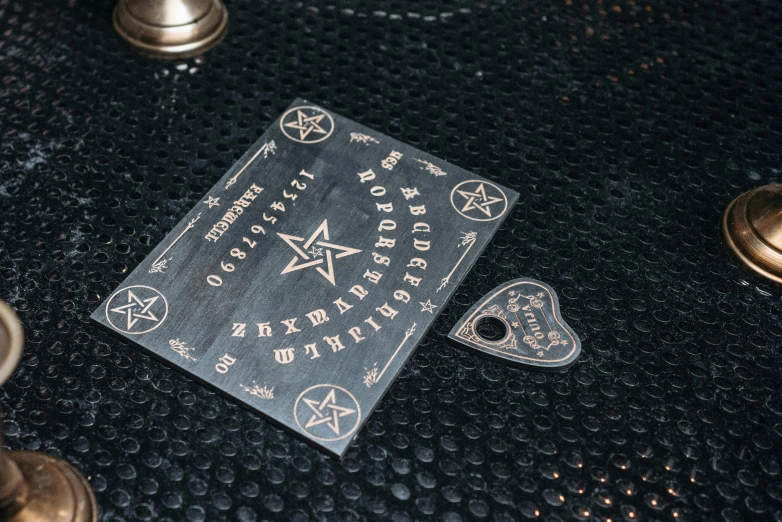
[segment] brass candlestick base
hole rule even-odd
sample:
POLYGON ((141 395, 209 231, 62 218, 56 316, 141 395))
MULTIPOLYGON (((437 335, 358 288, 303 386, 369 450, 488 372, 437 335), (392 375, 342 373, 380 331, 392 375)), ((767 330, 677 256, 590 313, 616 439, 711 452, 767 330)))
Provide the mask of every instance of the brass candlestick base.
POLYGON ((66 462, 38 452, 13 452, 7 455, 16 464, 22 475, 26 496, 20 510, 4 519, 0 514, 0 520, 10 522, 98 522, 98 511, 94 496, 88 484, 82 475, 66 462))
POLYGON ((757 188, 741 195, 732 201, 723 215, 722 228, 725 239, 728 245, 738 258, 748 267, 763 276, 778 283, 782 283, 782 183, 757 188))
POLYGON ((210 49, 220 42, 224 36, 227 28, 228 13, 221 0, 119 0, 113 14, 113 23, 116 30, 124 39, 144 52, 157 57, 172 58, 183 58, 198 55, 210 49))
MULTIPOLYGON (((98 522, 98 509, 93 493, 82 475, 66 462, 41 453, 31 452, 17 452, 7 453, 3 451, 2 422, 0 418, 0 522, 98 522)), ((4 383, 18 364, 23 345, 23 331, 17 316, 4 302, 0 301, 0 386, 4 383)))

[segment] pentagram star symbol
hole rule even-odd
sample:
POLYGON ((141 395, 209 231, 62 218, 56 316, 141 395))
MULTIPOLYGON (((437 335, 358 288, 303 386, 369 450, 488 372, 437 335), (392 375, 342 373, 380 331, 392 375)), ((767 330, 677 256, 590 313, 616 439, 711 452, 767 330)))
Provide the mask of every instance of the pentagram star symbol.
POLYGON ((308 251, 308 254, 312 255, 314 257, 321 257, 324 255, 323 252, 323 248, 319 248, 313 247, 308 251))
POLYGON ((330 428, 336 435, 340 435, 340 426, 339 419, 356 413, 355 409, 338 405, 336 398, 336 391, 333 387, 322 401, 305 398, 301 400, 312 410, 313 414, 305 426, 305 430, 318 425, 324 424, 330 428))
POLYGON ((330 240, 327 220, 324 220, 312 235, 306 240, 300 237, 279 233, 277 234, 294 250, 296 254, 281 273, 281 275, 313 266, 327 280, 336 287, 333 264, 333 260, 342 258, 359 253, 361 250, 333 243, 330 240), (316 256, 306 251, 314 245, 325 249, 325 255, 316 256))
POLYGON ((305 140, 310 133, 313 132, 317 134, 327 134, 327 131, 325 130, 319 125, 321 121, 325 116, 324 114, 317 114, 308 118, 305 113, 300 110, 297 110, 297 121, 293 122, 284 123, 284 126, 290 128, 299 130, 300 140, 305 140))
POLYGON ((159 295, 142 300, 137 297, 130 289, 128 292, 128 304, 117 307, 110 310, 111 312, 123 314, 127 316, 127 330, 129 330, 141 319, 157 322, 160 320, 149 310, 159 298, 159 295))
POLYGON ((475 209, 483 213, 488 217, 492 217, 490 206, 503 200, 502 198, 487 196, 484 184, 479 182, 478 188, 473 192, 462 190, 457 190, 457 193, 468 200, 460 211, 465 212, 475 209))
POLYGON ((537 292, 537 297, 539 298, 543 298, 545 296, 544 292, 539 292, 538 294, 537 292))
POLYGON ((418 303, 422 306, 421 312, 428 312, 432 314, 433 314, 433 310, 439 306, 432 304, 430 299, 429 298, 426 302, 422 302, 418 303))
POLYGON ((209 196, 207 200, 202 202, 208 205, 210 209, 211 208, 215 206, 219 206, 219 197, 217 198, 210 196, 209 196))

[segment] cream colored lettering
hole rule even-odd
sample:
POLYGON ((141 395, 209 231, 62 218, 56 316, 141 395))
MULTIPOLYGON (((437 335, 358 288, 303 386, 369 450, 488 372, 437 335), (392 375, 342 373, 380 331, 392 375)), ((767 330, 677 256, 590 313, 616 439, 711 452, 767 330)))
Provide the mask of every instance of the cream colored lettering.
POLYGON ((353 307, 354 306, 347 304, 349 303, 344 302, 342 298, 338 298, 334 303, 338 307, 340 314, 341 315, 353 307))
POLYGON ((326 322, 330 320, 329 319, 324 309, 318 309, 306 314, 306 317, 311 321, 313 326, 317 326, 326 322))
POLYGON ((368 292, 360 285, 354 285, 349 291, 349 292, 354 294, 355 295, 361 300, 368 295, 368 292))
POLYGON ((402 158, 403 154, 397 151, 392 151, 386 159, 381 162, 381 166, 385 169, 392 170, 396 164, 397 164, 398 160, 402 158))
POLYGON ((361 336, 361 332, 360 328, 356 326, 357 327, 352 327, 348 332, 354 339, 356 344, 360 343, 361 341, 365 339, 365 337, 361 336))
POLYGON ((380 264, 387 266, 391 265, 390 264, 390 258, 386 256, 384 256, 373 251, 372 255, 375 263, 380 264))
POLYGON ((375 284, 377 284, 381 278, 383 274, 377 271, 371 271, 367 269, 363 276, 363 278, 367 279, 371 282, 375 284))
POLYGON ((340 340, 339 335, 331 337, 325 335, 323 338, 331 347, 333 352, 342 351, 345 347, 340 340))
POLYGON ((205 239, 212 242, 216 242, 222 234, 222 232, 218 231, 213 228, 208 234, 204 236, 205 239))
POLYGON ((234 323, 233 325, 233 329, 232 336, 235 337, 245 337, 246 325, 246 323, 234 323))
POLYGON ((425 241, 416 239, 414 242, 414 248, 415 248, 420 251, 426 251, 430 249, 430 241, 425 241))
POLYGON ((230 366, 231 366, 236 362, 235 358, 226 353, 225 355, 219 358, 219 362, 215 366, 215 370, 219 373, 224 374, 228 372, 230 366))
POLYGON ((373 180, 377 177, 376 176, 375 174, 371 169, 367 171, 362 173, 357 173, 360 178, 360 182, 363 183, 373 180))
POLYGON ((291 318, 293 319, 283 320, 280 322, 285 325, 287 329, 285 333, 286 335, 297 332, 298 332, 302 331, 294 325, 297 320, 297 318, 291 318))
POLYGON ((422 279, 417 277, 412 276, 412 275, 407 272, 406 273, 403 279, 411 285, 417 287, 418 287, 422 279))
POLYGON ((396 229, 397 225, 395 221, 388 219, 386 219, 381 221, 379 226, 378 227, 378 231, 388 231, 396 229))
POLYGON ((379 240, 375 243, 375 247, 380 248, 382 247, 387 248, 392 248, 396 245, 396 240, 383 237, 384 236, 379 236, 379 240))
POLYGON ((427 264, 427 263, 424 259, 420 258, 415 258, 411 259, 407 266, 408 267, 412 267, 421 268, 422 270, 426 270, 427 264))
POLYGON ((311 353, 313 355, 309 358, 311 359, 315 359, 320 357, 320 355, 317 349, 316 343, 313 343, 305 345, 305 351, 306 355, 311 353))
POLYGON ((271 337, 272 335, 272 330, 269 322, 265 322, 267 323, 256 323, 259 331, 258 336, 259 337, 271 337))
POLYGON ((236 222, 246 209, 263 189, 254 184, 247 190, 244 195, 234 202, 227 212, 224 214, 218 222, 214 224, 209 233, 204 236, 207 241, 216 242, 229 228, 232 224, 236 222))
POLYGON ((417 189, 418 188, 401 188, 401 190, 406 200, 408 200, 420 195, 420 194, 417 189))
POLYGON ((386 303, 380 307, 377 307, 376 310, 386 317, 393 319, 398 313, 398 311, 394 309, 386 303))
POLYGON ((533 334, 536 338, 540 339, 544 338, 543 333, 539 331, 540 327, 534 313, 528 304, 521 309, 525 311, 524 316, 533 334))
POLYGON ((277 362, 281 364, 288 364, 292 362, 295 357, 294 352, 294 348, 285 348, 283 349, 278 349, 274 350, 274 355, 277 362))
POLYGON ((374 331, 378 331, 383 328, 375 322, 373 318, 371 316, 366 319, 363 321, 373 327, 374 331))
POLYGON ((410 301, 411 297, 409 293, 403 290, 396 290, 393 295, 394 295, 394 298, 405 303, 407 303, 410 301))

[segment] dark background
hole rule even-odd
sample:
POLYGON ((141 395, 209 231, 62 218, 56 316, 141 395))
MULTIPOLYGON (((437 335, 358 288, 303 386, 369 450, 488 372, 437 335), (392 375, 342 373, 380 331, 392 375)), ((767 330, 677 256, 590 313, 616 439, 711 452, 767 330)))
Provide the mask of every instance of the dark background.
POLYGON ((45 451, 65 458, 90 478, 105 520, 521 520, 539 515, 546 520, 782 520, 782 407, 779 354, 782 343, 782 289, 741 270, 722 244, 718 221, 728 201, 747 189, 782 179, 780 8, 779 2, 562 1, 465 3, 229 1, 230 29, 225 42, 202 58, 173 63, 146 59, 123 46, 111 27, 112 1, 0 0, 0 294, 19 314, 26 328, 27 349, 15 376, 0 392, 9 448, 45 451), (521 192, 520 202, 342 461, 327 456, 89 324, 89 314, 297 95, 521 192), (559 292, 565 317, 584 342, 580 362, 563 374, 545 374, 509 368, 453 348, 445 334, 467 308, 497 284, 524 275, 544 280, 559 292))

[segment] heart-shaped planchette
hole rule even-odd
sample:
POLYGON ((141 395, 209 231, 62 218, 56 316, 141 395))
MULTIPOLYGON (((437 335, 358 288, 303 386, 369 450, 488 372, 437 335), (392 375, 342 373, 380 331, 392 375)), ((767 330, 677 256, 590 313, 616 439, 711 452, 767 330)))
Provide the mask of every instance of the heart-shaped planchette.
POLYGON ((578 336, 562 317, 556 292, 548 284, 529 278, 519 278, 505 283, 495 288, 471 308, 457 323, 449 333, 450 338, 485 355, 499 359, 503 362, 539 370, 562 370, 575 363, 581 352, 581 342, 578 336))

